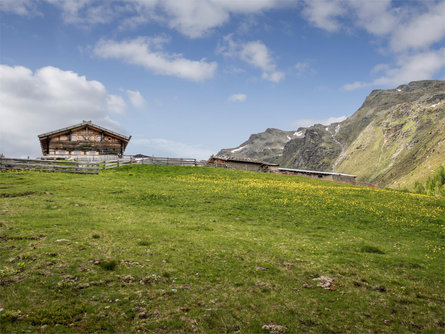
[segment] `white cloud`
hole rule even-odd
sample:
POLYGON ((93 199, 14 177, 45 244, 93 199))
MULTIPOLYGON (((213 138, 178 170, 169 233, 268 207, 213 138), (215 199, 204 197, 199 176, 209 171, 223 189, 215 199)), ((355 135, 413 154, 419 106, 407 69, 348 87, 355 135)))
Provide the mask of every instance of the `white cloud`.
POLYGON ((415 2, 400 2, 388 0, 371 1, 355 0, 305 0, 305 5, 302 11, 303 17, 316 27, 332 32, 336 32, 342 29, 348 29, 351 22, 354 26, 365 29, 369 33, 376 36, 386 38, 392 51, 399 52, 411 49, 426 49, 436 42, 440 42, 445 36, 445 1, 415 2))
POLYGON ((31 0, 0 0, 0 11, 9 12, 20 15, 29 15, 33 8, 33 4, 31 0))
POLYGON ((371 71, 372 74, 375 74, 383 72, 388 70, 389 68, 390 70, 390 65, 388 64, 376 64, 371 71))
MULTIPOLYGON (((233 15, 257 15, 269 9, 297 7, 299 0, 257 0, 245 1, 223 0, 143 0, 100 1, 92 0, 0 0, 0 11, 12 12, 19 15, 35 15, 44 3, 48 3, 60 9, 65 23, 78 25, 82 27, 113 22, 117 22, 116 26, 133 28, 138 25, 154 21, 168 26, 191 38, 201 37, 228 22, 233 15)), ((441 1, 404 1, 380 0, 376 1, 354 0, 304 0, 301 13, 306 20, 316 27, 332 32, 348 29, 351 25, 362 28, 371 34, 378 36, 385 36, 389 38, 392 49, 399 51, 411 48, 425 48, 443 39, 445 35, 445 3, 441 1)))
POLYGON ((111 2, 95 3, 91 0, 81 0, 77 1, 69 0, 44 0, 60 8, 65 22, 67 23, 83 25, 91 25, 108 23, 113 20, 117 12, 119 12, 118 5, 111 2))
POLYGON ((329 125, 329 124, 341 122, 347 118, 346 116, 340 116, 338 117, 331 117, 327 119, 322 120, 306 119, 299 120, 293 123, 293 126, 297 128, 302 127, 309 127, 315 124, 329 125))
POLYGON ((352 12, 351 14, 356 25, 363 28, 370 33, 379 36, 391 33, 398 23, 401 17, 397 10, 391 8, 391 0, 368 1, 354 0, 349 0, 347 4, 346 4, 352 12))
POLYGON ((284 72, 278 71, 272 71, 270 72, 263 72, 262 77, 262 78, 270 81, 276 83, 280 82, 284 77, 285 76, 284 72))
POLYGON ((142 109, 146 104, 146 102, 144 98, 140 92, 136 90, 136 91, 131 90, 127 90, 126 92, 131 103, 134 107, 138 109, 142 109))
POLYGON ((262 78, 276 83, 282 80, 285 76, 284 72, 279 71, 272 57, 268 48, 260 41, 252 41, 246 42, 234 41, 231 34, 224 37, 217 49, 217 53, 223 54, 224 56, 237 57, 251 65, 262 70, 262 78))
POLYGON ((201 37, 206 34, 212 29, 220 26, 227 22, 230 18, 231 14, 255 14, 271 8, 286 6, 297 1, 293 0, 259 0, 245 1, 223 0, 164 0, 159 3, 163 11, 167 17, 167 21, 169 26, 192 38, 201 37))
POLYGON ((217 62, 207 62, 203 59, 197 61, 186 59, 180 54, 167 54, 159 50, 152 50, 161 48, 159 41, 158 44, 154 43, 154 39, 141 37, 131 40, 118 42, 110 40, 102 40, 97 43, 94 48, 94 52, 98 57, 105 58, 111 58, 120 59, 130 64, 142 66, 159 74, 172 76, 195 81, 202 81, 213 77, 217 67, 217 62))
POLYGON ((46 132, 78 123, 84 120, 91 120, 99 124, 113 129, 120 130, 116 122, 111 120, 110 116, 114 113, 125 113, 126 105, 121 96, 109 94, 103 84, 97 81, 90 80, 71 71, 64 71, 54 67, 44 67, 34 72, 23 66, 12 67, 0 64, 0 124, 0 153, 13 157, 30 155, 36 156, 41 154, 37 135, 46 132))
POLYGON ((410 81, 430 79, 443 68, 445 67, 445 47, 436 51, 428 51, 416 53, 412 55, 402 55, 398 57, 396 66, 391 66, 379 63, 377 72, 374 69, 373 73, 380 73, 383 72, 383 75, 375 79, 371 82, 356 82, 344 85, 342 89, 351 90, 372 86, 379 86, 394 87, 403 84, 409 83, 410 81))
POLYGON ((344 89, 342 90, 350 91, 358 89, 367 87, 372 86, 372 83, 368 83, 357 81, 349 84, 345 84, 342 88, 344 89))
POLYGON ((131 148, 133 151, 148 155, 183 158, 195 158, 199 160, 208 159, 214 152, 211 150, 204 148, 200 145, 192 145, 167 139, 159 138, 140 138, 134 137, 132 140, 132 144, 131 148))
POLYGON ((343 29, 349 29, 350 24, 363 28, 370 33, 376 35, 384 35, 390 33, 395 27, 403 13, 400 9, 391 7, 391 0, 366 1, 360 0, 305 0, 302 12, 303 17, 313 25, 321 29, 331 32, 337 32, 343 29))
POLYGON ((276 70, 276 66, 273 60, 267 47, 260 41, 251 41, 246 43, 241 46, 240 55, 243 60, 252 65, 259 68, 263 70, 263 78, 274 82, 278 82, 284 77, 284 73, 276 70))
POLYGON ((340 28, 340 23, 337 21, 338 17, 345 15, 346 11, 344 4, 340 1, 324 0, 305 0, 305 6, 302 12, 303 16, 311 23, 315 26, 322 29, 332 32, 338 31, 340 28))
POLYGON ((397 86, 403 83, 408 83, 409 81, 418 80, 431 79, 433 75, 442 69, 445 65, 445 47, 436 51, 428 51, 417 53, 413 55, 404 55, 399 57, 396 67, 392 67, 385 71, 385 75, 374 80, 374 84, 378 85, 393 86, 397 86))
POLYGON ((389 0, 370 1, 352 0, 306 0, 302 11, 303 17, 316 27, 332 32, 351 29, 351 26, 361 28, 377 38, 376 42, 381 45, 380 49, 394 56, 394 64, 378 64, 371 71, 371 76, 381 72, 381 76, 368 82, 358 81, 344 85, 343 90, 351 90, 376 86, 394 86, 415 80, 430 79, 445 67, 444 54, 443 48, 438 50, 436 44, 444 41, 445 35, 445 1, 415 2, 397 2, 389 0))
POLYGON ((117 26, 124 27, 131 27, 133 28, 139 24, 145 23, 156 18, 155 10, 160 0, 123 0, 119 1, 75 0, 40 0, 41 3, 46 2, 60 9, 64 22, 68 24, 72 24, 84 28, 99 24, 104 24, 112 22, 117 22, 117 26))
POLYGON ((223 8, 217 3, 204 0, 183 0, 179 1, 175 0, 164 0, 162 6, 168 16, 168 25, 186 35, 193 38, 200 37, 206 33, 211 28, 221 25, 228 20, 230 16, 228 11, 223 8))
POLYGON ((247 95, 240 93, 236 94, 234 94, 230 96, 229 96, 228 100, 232 102, 242 102, 246 101, 247 97, 247 95))
POLYGON ((300 77, 307 73, 313 73, 315 72, 311 67, 309 62, 307 61, 303 62, 297 62, 294 67, 295 67, 298 76, 300 77))
MULTIPOLYGON (((213 29, 222 25, 227 22, 232 14, 256 14, 268 9, 281 7, 296 3, 296 0, 258 0, 252 1, 216 0, 134 0, 108 1, 82 0, 41 0, 41 2, 49 3, 59 8, 62 12, 63 19, 67 23, 81 26, 108 23, 114 21, 119 21, 119 27, 132 27, 152 21, 160 22, 191 38, 202 37, 213 29)), ((33 13, 33 8, 37 7, 36 2, 29 0, 0 0, 0 10, 12 12, 21 15, 33 13)))
POLYGON ((441 1, 436 6, 431 6, 427 12, 420 15, 414 16, 407 22, 402 22, 391 35, 390 45, 393 50, 398 51, 403 51, 409 49, 422 49, 430 47, 434 43, 441 41, 445 36, 445 1, 441 1))

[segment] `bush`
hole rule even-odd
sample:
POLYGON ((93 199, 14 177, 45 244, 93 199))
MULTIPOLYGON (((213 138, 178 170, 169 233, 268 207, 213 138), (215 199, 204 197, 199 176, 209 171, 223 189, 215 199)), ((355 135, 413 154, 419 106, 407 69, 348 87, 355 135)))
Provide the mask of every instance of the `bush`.
POLYGON ((416 181, 414 185, 414 192, 420 194, 425 194, 425 187, 418 181, 416 181))
POLYGON ((434 174, 428 177, 424 186, 417 181, 414 185, 414 192, 422 194, 434 195, 438 196, 440 195, 445 196, 445 169, 442 165, 434 174))
POLYGON ((99 264, 102 269, 110 271, 113 271, 116 267, 118 263, 116 260, 110 260, 108 261, 104 261, 99 264))

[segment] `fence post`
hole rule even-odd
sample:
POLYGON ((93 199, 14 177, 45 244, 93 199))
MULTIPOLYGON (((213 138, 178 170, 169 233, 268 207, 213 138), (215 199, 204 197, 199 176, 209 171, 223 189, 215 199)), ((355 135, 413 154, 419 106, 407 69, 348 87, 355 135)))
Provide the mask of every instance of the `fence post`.
POLYGON ((118 169, 120 167, 120 163, 118 158, 117 160, 117 165, 118 169))
POLYGON ((130 165, 132 165, 133 161, 131 154, 130 157, 130 165))

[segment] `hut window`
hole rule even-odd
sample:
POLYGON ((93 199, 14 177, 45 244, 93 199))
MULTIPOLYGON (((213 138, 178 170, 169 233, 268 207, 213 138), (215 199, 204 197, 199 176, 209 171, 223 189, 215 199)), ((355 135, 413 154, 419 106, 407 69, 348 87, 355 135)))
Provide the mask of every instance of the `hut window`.
POLYGON ((100 142, 102 138, 101 136, 97 136, 97 141, 100 142))
POLYGON ((76 141, 76 136, 74 135, 72 135, 72 141, 76 141))

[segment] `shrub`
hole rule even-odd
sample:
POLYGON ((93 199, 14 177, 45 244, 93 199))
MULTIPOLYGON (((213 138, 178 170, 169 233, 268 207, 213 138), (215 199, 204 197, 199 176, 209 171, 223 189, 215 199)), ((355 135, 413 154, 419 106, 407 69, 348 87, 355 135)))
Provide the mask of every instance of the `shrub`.
POLYGON ((99 264, 102 269, 110 271, 113 271, 116 267, 118 263, 116 260, 110 260, 108 261, 104 261, 99 264))
POLYGON ((442 165, 434 174, 429 176, 426 181, 424 186, 417 181, 414 185, 414 192, 422 194, 434 195, 438 196, 441 195, 445 195, 445 169, 442 165))
POLYGON ((414 192, 420 194, 425 194, 425 187, 418 181, 416 181, 414 185, 414 192))

